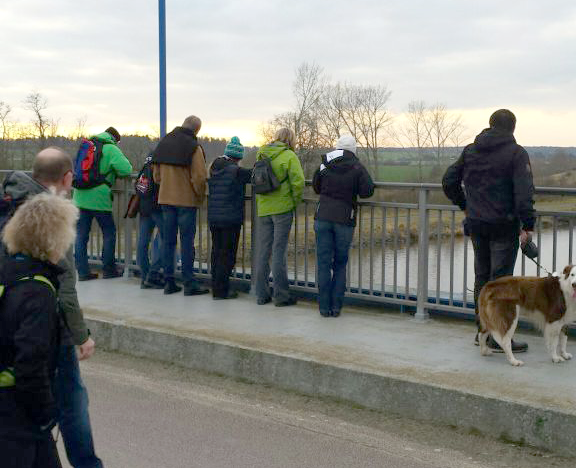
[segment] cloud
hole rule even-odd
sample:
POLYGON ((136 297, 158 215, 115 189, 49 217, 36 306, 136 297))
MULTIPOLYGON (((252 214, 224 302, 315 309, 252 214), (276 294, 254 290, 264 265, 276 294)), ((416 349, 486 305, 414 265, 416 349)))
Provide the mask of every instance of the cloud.
MULTIPOLYGON (((216 129, 252 126, 252 135, 257 133, 257 124, 292 106, 291 87, 295 68, 304 61, 319 63, 334 81, 387 85, 392 92, 390 103, 395 112, 402 112, 411 100, 421 99, 472 112, 497 107, 530 109, 530 115, 559 124, 551 115, 555 113, 571 117, 576 105, 576 63, 571 59, 576 53, 576 7, 572 0, 557 0, 553 4, 532 0, 465 2, 458 0, 358 0, 352 3, 342 0, 242 0, 200 1, 171 0, 167 5, 168 121, 179 122, 184 116, 195 112, 216 129)), ((42 92, 49 100, 48 112, 71 124, 80 115, 88 115, 89 124, 107 125, 111 120, 130 128, 154 126, 158 116, 158 74, 157 1, 85 1, 72 9, 70 0, 4 2, 0 10, 2 48, 0 52, 0 100, 10 103, 21 120, 28 118, 19 104, 32 89, 42 92)))

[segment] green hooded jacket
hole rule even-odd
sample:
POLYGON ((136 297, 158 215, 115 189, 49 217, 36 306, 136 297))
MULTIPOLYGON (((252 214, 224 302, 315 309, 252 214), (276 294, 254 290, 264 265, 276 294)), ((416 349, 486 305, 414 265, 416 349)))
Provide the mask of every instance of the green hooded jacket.
MULTIPOLYGON (((107 174, 107 179, 112 186, 115 183, 116 177, 124 177, 130 175, 133 169, 131 164, 118 147, 114 138, 107 131, 90 138, 98 140, 105 143, 102 148, 102 157, 100 161, 100 174, 107 174)), ((74 189, 73 200, 76 206, 81 209, 90 210, 112 212, 112 194, 111 189, 106 183, 89 189, 74 189)))
POLYGON ((261 147, 257 154, 257 161, 266 157, 270 158, 272 169, 278 180, 282 182, 280 187, 276 190, 269 193, 256 195, 257 209, 258 216, 266 216, 285 213, 294 210, 301 201, 305 182, 303 170, 299 160, 295 153, 284 143, 277 141, 261 147))

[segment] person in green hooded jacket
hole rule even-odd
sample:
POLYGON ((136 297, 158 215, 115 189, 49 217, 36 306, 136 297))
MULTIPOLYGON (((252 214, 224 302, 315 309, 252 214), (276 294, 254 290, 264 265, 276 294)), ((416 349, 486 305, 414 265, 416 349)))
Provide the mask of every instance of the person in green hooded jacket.
POLYGON ((77 226, 77 237, 75 245, 75 258, 79 282, 98 278, 97 274, 90 271, 88 263, 87 249, 92 221, 94 217, 102 230, 103 238, 102 260, 103 264, 103 278, 115 278, 123 274, 116 269, 115 256, 116 230, 112 213, 113 207, 112 200, 113 200, 111 187, 115 182, 116 178, 128 176, 132 173, 132 165, 117 145, 121 138, 119 133, 114 127, 109 127, 106 131, 90 138, 103 143, 99 169, 100 174, 105 175, 108 182, 88 189, 75 189, 73 195, 73 201, 80 211, 80 215, 77 226))
POLYGON ((295 210, 297 206, 301 201, 305 182, 302 167, 298 158, 293 150, 295 142, 295 134, 291 129, 282 128, 275 133, 274 141, 260 148, 257 155, 257 161, 268 157, 274 174, 281 183, 279 188, 270 193, 256 194, 257 216, 257 224, 256 279, 255 286, 258 304, 262 305, 271 302, 272 297, 269 285, 270 265, 270 258, 272 257, 273 295, 275 305, 279 307, 292 305, 296 303, 296 298, 290 297, 286 257, 288 241, 295 210))

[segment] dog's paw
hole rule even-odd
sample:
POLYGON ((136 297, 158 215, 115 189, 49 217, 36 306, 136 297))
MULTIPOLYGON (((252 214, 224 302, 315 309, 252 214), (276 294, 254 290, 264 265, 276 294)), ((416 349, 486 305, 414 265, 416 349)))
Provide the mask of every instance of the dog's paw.
POLYGON ((520 360, 516 359, 514 359, 510 361, 510 363, 512 366, 519 367, 524 365, 524 362, 520 360))
POLYGON ((570 360, 574 357, 573 356, 571 353, 565 352, 560 355, 566 360, 570 360))
POLYGON ((561 356, 552 356, 552 361, 555 363, 560 363, 565 361, 565 359, 561 356))
POLYGON ((481 350, 481 355, 484 356, 489 356, 493 354, 493 351, 487 347, 486 348, 486 349, 481 350))

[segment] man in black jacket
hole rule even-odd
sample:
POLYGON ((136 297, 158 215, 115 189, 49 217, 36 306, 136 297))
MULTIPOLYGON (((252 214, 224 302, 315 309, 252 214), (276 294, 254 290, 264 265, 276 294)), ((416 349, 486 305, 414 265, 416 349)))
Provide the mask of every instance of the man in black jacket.
MULTIPOLYGON (((460 157, 446 172, 443 179, 443 186, 446 196, 466 214, 465 225, 465 232, 470 235, 474 249, 475 261, 475 282, 474 297, 476 305, 482 287, 489 281, 504 276, 512 275, 519 247, 530 241, 535 221, 533 196, 534 190, 529 156, 523 147, 517 144, 513 134, 515 129, 516 119, 513 113, 506 109, 500 109, 492 114, 489 121, 490 128, 483 130, 476 138, 474 143, 465 147, 460 157)), ((522 352, 527 350, 527 343, 513 342, 513 352, 522 352)), ((497 351, 501 351, 497 343, 490 337, 488 346, 497 351)))
POLYGON ((215 300, 236 298, 238 293, 229 291, 229 277, 234 267, 241 228, 244 218, 244 207, 245 185, 250 182, 252 171, 238 166, 239 161, 243 158, 244 149, 237 136, 232 138, 225 148, 224 155, 214 160, 210 168, 208 211, 208 217, 212 238, 212 252, 211 256, 213 297, 215 300))
POLYGON ((367 198, 373 195, 374 184, 369 174, 356 156, 356 142, 352 136, 346 134, 337 141, 336 150, 322 156, 323 162, 313 175, 313 189, 320 197, 315 219, 315 228, 317 244, 317 269, 319 296, 319 312, 324 317, 335 317, 340 316, 346 284, 346 267, 348 260, 348 253, 356 223, 357 197, 367 198))

